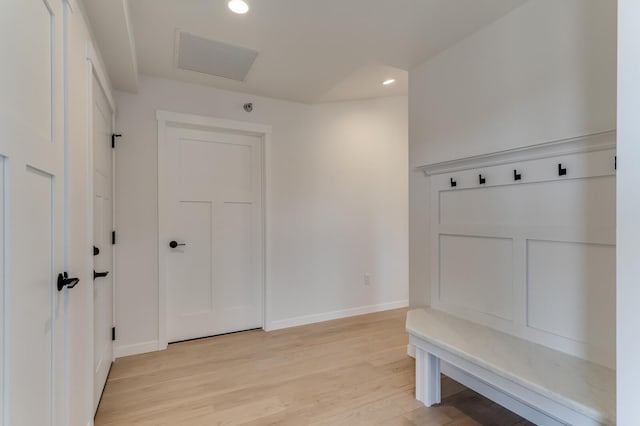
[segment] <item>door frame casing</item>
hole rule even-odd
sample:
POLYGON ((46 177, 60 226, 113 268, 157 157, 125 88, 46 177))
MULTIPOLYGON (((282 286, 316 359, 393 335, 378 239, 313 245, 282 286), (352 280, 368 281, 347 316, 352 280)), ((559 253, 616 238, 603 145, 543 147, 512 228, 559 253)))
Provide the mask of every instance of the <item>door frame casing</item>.
POLYGON ((262 152, 259 171, 261 196, 261 207, 259 212, 261 217, 260 246, 260 282, 262 297, 262 328, 267 330, 270 323, 270 284, 268 263, 269 251, 269 229, 267 209, 269 196, 269 156, 272 127, 268 125, 197 115, 157 110, 156 115, 158 131, 158 275, 158 350, 164 350, 168 347, 167 326, 167 283, 164 269, 166 254, 166 249, 163 243, 169 240, 171 236, 167 232, 167 220, 166 209, 170 206, 166 191, 168 178, 167 168, 162 166, 167 162, 166 146, 167 140, 167 129, 173 127, 187 127, 191 129, 227 132, 238 132, 246 135, 260 137, 262 152))

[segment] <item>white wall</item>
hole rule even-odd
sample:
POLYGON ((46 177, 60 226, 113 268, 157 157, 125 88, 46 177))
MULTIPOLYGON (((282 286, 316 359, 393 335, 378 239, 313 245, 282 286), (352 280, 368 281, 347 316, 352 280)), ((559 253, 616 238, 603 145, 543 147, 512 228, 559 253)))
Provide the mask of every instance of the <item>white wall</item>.
POLYGON ((616 2, 612 0, 537 0, 529 2, 423 64, 410 70, 409 118, 410 193, 410 248, 411 303, 415 305, 428 304, 429 274, 421 261, 430 255, 421 240, 428 232, 424 221, 428 214, 428 184, 423 176, 413 170, 417 166, 606 131, 616 128, 616 2))
POLYGON ((355 312, 367 306, 393 307, 405 304, 408 298, 407 149, 407 98, 401 97, 310 106, 142 76, 138 95, 116 93, 118 107, 117 128, 123 134, 116 152, 118 246, 117 251, 117 353, 121 355, 152 349, 157 339, 158 328, 157 201, 157 124, 154 111, 163 110, 268 124, 274 127, 268 160, 270 189, 267 204, 271 287, 271 327, 282 327, 355 312), (254 104, 254 113, 245 113, 241 106, 251 100, 254 104), (373 283, 369 288, 363 284, 365 272, 373 274, 373 283))
POLYGON ((621 425, 640 424, 640 415, 637 408, 638 400, 638 383, 640 383, 640 334, 638 330, 638 308, 640 304, 640 190, 640 167, 640 121, 637 116, 640 109, 640 55, 640 3, 636 0, 619 0, 618 67, 618 148, 619 162, 617 196, 617 325, 617 422, 621 425))

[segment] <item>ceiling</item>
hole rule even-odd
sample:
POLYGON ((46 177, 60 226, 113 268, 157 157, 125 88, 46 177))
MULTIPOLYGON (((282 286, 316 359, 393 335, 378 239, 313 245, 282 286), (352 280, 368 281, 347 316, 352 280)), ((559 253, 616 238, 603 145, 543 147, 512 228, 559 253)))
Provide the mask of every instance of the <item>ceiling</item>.
MULTIPOLYGON (((104 21, 108 19, 106 12, 90 13, 96 4, 123 4, 132 33, 133 40, 128 47, 120 41, 119 47, 135 54, 138 71, 143 74, 254 94, 308 103, 328 102, 406 94, 408 87, 407 69, 424 61, 524 3, 527 0, 246 0, 252 9, 245 15, 237 15, 229 11, 225 0, 85 0, 94 27, 111 28, 104 21), (260 52, 244 82, 178 69, 176 65, 176 42, 179 29, 195 35, 260 52), (380 84, 387 78, 395 78, 397 83, 387 86, 380 84)), ((114 85, 117 89, 133 91, 130 77, 122 78, 123 72, 112 72, 112 68, 118 68, 117 60, 107 53, 105 60, 114 85)), ((110 36, 96 30, 96 37, 103 53, 115 51, 121 31, 110 36)))
POLYGON ((101 54, 110 78, 116 89, 132 92, 137 91, 138 74, 137 59, 131 22, 129 12, 128 0, 85 0, 81 5, 85 6, 92 28, 93 33, 99 44, 101 54))

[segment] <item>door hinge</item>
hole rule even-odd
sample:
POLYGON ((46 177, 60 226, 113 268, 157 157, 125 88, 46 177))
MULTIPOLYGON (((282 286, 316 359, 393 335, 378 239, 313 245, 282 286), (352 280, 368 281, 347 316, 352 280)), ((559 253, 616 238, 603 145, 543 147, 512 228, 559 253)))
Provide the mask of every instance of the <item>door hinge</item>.
POLYGON ((116 339, 116 328, 114 327, 112 327, 112 341, 115 341, 116 339))
POLYGON ((116 230, 112 231, 112 245, 115 245, 116 243, 116 231, 114 231, 116 230))
POLYGON ((122 137, 122 135, 120 134, 112 134, 112 148, 115 148, 116 142, 116 138, 122 137))

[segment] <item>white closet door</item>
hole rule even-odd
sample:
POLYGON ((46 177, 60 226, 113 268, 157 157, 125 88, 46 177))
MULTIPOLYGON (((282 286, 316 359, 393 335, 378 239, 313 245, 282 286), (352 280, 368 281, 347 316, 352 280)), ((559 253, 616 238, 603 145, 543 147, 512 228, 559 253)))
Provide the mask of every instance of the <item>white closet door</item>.
POLYGON ((63 44, 64 6, 61 0, 13 0, 0 2, 0 57, 4 58, 0 72, 0 130, 0 160, 3 172, 0 176, 0 187, 4 196, 0 201, 1 210, 4 217, 4 238, 0 241, 5 255, 4 272, 0 277, 4 291, 4 367, 3 376, 4 388, 3 403, 4 425, 63 425, 65 416, 64 325, 64 296, 69 290, 57 291, 56 276, 64 270, 64 199, 64 113, 63 44))
POLYGON ((169 342, 262 327, 261 240, 261 142, 259 137, 216 131, 199 131, 186 129, 170 128, 165 139, 168 163, 160 166, 167 168, 167 190, 168 205, 166 229, 162 232, 172 236, 168 241, 161 241, 167 251, 165 268, 167 287, 167 329, 169 342), (185 244, 171 247, 171 240, 176 244, 185 244))
POLYGON ((113 230, 113 167, 111 142, 112 128, 112 112, 108 102, 98 82, 94 77, 92 90, 93 98, 93 147, 94 169, 93 182, 94 198, 93 203, 94 271, 101 275, 106 272, 106 276, 96 276, 93 282, 94 312, 94 413, 97 408, 106 382, 113 358, 113 345, 111 331, 113 324, 113 255, 111 234, 113 230))

